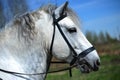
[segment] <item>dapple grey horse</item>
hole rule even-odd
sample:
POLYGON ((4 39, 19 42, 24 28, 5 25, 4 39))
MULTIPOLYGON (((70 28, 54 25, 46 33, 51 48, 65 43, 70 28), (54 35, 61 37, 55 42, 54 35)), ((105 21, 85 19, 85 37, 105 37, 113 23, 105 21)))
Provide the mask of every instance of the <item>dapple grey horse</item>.
MULTIPOLYGON (((63 60, 69 63, 72 61, 76 64, 77 64, 77 68, 82 70, 80 71, 84 72, 97 71, 100 61, 100 59, 96 51, 96 50, 89 51, 88 48, 92 47, 93 45, 89 42, 81 31, 80 29, 80 25, 79 20, 75 13, 69 8, 68 9, 66 4, 66 3, 58 7, 53 5, 48 5, 44 6, 37 10, 33 12, 27 13, 20 16, 16 17, 3 28, 0 32, 0 69, 3 70, 14 72, 30 74, 47 72, 50 62, 50 48, 53 36, 54 28, 55 27, 56 27, 52 49, 52 55, 58 59, 63 60), (62 16, 60 15, 66 14, 67 16, 62 19, 58 22, 57 23, 63 32, 65 35, 69 43, 72 47, 76 54, 77 55, 81 54, 82 52, 90 52, 87 55, 79 59, 80 55, 79 57, 75 57, 73 52, 64 39, 59 30, 57 26, 58 26, 58 25, 53 25, 54 21, 53 17, 57 19, 62 16), (80 66, 83 64, 78 62, 83 60, 84 63, 85 62, 83 66, 80 66), (87 50, 87 51, 84 50, 88 49, 87 50)), ((3 71, 0 71, 0 78, 4 80, 44 80, 46 76, 46 74, 36 75, 23 75, 7 73, 3 71)))

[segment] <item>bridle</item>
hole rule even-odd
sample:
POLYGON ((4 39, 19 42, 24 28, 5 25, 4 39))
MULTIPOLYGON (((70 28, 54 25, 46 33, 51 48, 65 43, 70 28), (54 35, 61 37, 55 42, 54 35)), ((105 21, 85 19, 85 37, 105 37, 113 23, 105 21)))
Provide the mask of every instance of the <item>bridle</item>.
MULTIPOLYGON (((80 58, 83 58, 87 55, 94 50, 95 50, 94 46, 91 47, 87 49, 80 53, 79 52, 79 56, 72 46, 65 35, 60 26, 58 22, 66 17, 67 17, 67 13, 64 13, 64 8, 62 12, 61 11, 60 17, 56 19, 55 17, 55 13, 54 12, 52 18, 53 16, 53 24, 54 28, 53 31, 53 35, 51 44, 50 51, 52 54, 52 49, 55 35, 55 31, 56 25, 63 38, 72 52, 73 54, 72 53, 73 59, 70 63, 70 65, 72 65, 79 61, 80 63, 79 59, 80 61, 80 58)), ((69 4, 67 3, 67 1, 65 5, 69 4)))
MULTIPOLYGON (((53 34, 51 43, 50 48, 50 53, 52 56, 52 50, 54 42, 55 38, 54 40, 55 36, 55 31, 56 27, 57 27, 63 38, 72 52, 73 54, 72 53, 73 58, 71 62, 70 63, 70 67, 69 67, 55 71, 52 71, 40 73, 32 73, 34 74, 30 73, 32 74, 23 73, 15 72, 2 69, 0 69, 0 71, 8 74, 11 74, 18 77, 25 78, 21 75, 30 75, 28 76, 33 75, 39 75, 43 74, 52 73, 63 71, 68 70, 76 66, 76 63, 80 63, 79 59, 80 61, 80 58, 83 58, 87 55, 94 50, 96 49, 93 47, 91 47, 85 50, 78 55, 77 53, 72 46, 63 32, 58 22, 66 17, 67 15, 68 14, 64 13, 64 8, 60 15, 60 17, 56 19, 55 14, 54 12, 52 16, 53 18, 53 34)), ((69 4, 68 3, 67 1, 65 5, 69 4)))

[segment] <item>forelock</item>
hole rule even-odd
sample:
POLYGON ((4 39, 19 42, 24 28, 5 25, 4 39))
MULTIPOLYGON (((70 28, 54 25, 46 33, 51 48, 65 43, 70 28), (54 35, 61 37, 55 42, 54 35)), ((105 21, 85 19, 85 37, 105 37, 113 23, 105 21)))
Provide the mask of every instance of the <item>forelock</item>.
MULTIPOLYGON (((74 11, 70 8, 68 8, 64 11, 66 12, 68 17, 72 20, 73 20, 74 23, 78 26, 80 26, 80 21, 78 17, 74 11)), ((42 10, 51 15, 52 15, 55 10, 57 7, 57 6, 50 4, 43 6, 39 9, 42 10)))

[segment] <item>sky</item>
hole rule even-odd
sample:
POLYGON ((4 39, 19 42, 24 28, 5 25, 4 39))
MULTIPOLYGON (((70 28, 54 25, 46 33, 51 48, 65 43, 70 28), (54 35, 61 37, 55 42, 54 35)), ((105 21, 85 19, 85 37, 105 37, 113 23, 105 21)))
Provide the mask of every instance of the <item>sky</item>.
MULTIPOLYGON (((92 31, 97 33, 101 32, 101 31, 110 33, 110 35, 114 37, 118 36, 118 33, 120 33, 120 0, 68 0, 69 2, 69 7, 73 9, 79 17, 81 22, 81 27, 83 28, 81 28, 84 33, 87 31, 92 31)), ((36 0, 26 0, 29 2, 28 5, 30 9, 31 10, 32 10, 36 9, 40 7, 40 5, 43 5, 49 2, 49 3, 53 3, 54 4, 59 5, 63 4, 66 0, 38 0, 34 1, 36 0)))

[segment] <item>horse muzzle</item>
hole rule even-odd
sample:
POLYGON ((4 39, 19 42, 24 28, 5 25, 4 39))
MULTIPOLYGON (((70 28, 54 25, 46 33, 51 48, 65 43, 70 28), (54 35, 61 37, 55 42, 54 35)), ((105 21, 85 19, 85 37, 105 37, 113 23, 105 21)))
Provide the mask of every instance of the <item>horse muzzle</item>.
POLYGON ((90 65, 85 59, 82 60, 77 63, 77 68, 80 68, 80 71, 83 73, 88 73, 92 71, 98 71, 99 70, 100 62, 99 60, 96 60, 94 64, 94 66, 90 65))

